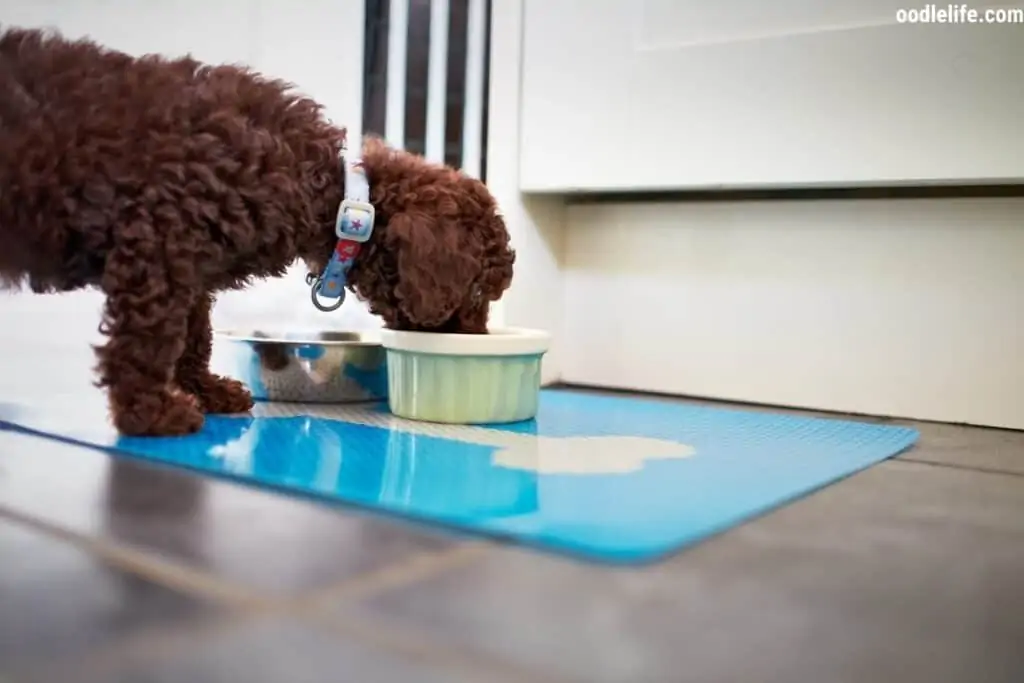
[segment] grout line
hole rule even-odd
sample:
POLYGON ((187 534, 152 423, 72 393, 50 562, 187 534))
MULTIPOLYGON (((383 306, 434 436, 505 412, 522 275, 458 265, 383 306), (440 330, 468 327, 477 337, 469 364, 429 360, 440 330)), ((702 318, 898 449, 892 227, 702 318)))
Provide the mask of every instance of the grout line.
POLYGON ((1011 470, 1005 470, 993 467, 975 466, 963 464, 938 461, 909 457, 898 457, 891 460, 894 462, 903 462, 927 466, 937 467, 975 473, 1024 478, 1024 472, 1020 472, 1011 470))
MULTIPOLYGON (((484 555, 490 544, 469 541, 442 551, 418 553, 326 588, 308 593, 297 601, 268 598, 195 570, 162 560, 145 552, 82 535, 0 506, 0 518, 70 544, 93 554, 112 566, 182 593, 240 609, 225 617, 155 628, 115 640, 99 649, 46 666, 29 680, 54 680, 76 677, 68 672, 95 671, 102 674, 138 660, 170 657, 184 650, 202 637, 230 630, 249 618, 264 616, 306 618, 336 633, 408 657, 488 674, 481 680, 494 680, 495 667, 510 672, 510 664, 481 662, 479 656, 448 650, 390 627, 367 628, 344 621, 330 619, 318 609, 328 603, 365 599, 389 590, 421 581, 448 570, 467 564, 484 555)), ((517 676, 507 681, 544 681, 531 672, 528 676, 517 676)))
MULTIPOLYGON (((480 668, 469 658, 460 658, 459 653, 437 654, 440 649, 430 643, 416 642, 414 638, 341 625, 318 613, 311 599, 320 596, 332 599, 346 599, 371 596, 379 592, 424 579, 446 569, 461 565, 482 553, 484 545, 464 544, 441 552, 417 554, 378 570, 363 574, 325 590, 309 594, 300 602, 277 602, 279 609, 267 609, 271 603, 209 619, 160 627, 119 639, 90 652, 40 669, 28 669, 32 676, 25 682, 74 679, 87 672, 99 679, 111 677, 115 672, 134 663, 152 663, 186 653, 188 648, 207 638, 229 632, 253 618, 293 618, 312 623, 333 633, 409 658, 426 661, 433 665, 463 669, 480 668)), ((179 586, 192 594, 196 592, 194 584, 179 586)), ((44 525, 31 524, 32 527, 51 533, 44 525)), ((537 680, 531 677, 512 679, 517 682, 537 680)), ((76 542, 74 537, 58 533, 61 537, 76 542)), ((0 507, 0 516, 11 517, 0 507)), ((127 567, 139 574, 139 566, 127 567)), ((487 675, 480 680, 491 680, 493 676, 487 675)), ((89 549, 95 551, 97 546, 89 544, 89 549)))
POLYGON ((480 542, 466 542, 451 548, 438 551, 424 551, 387 565, 374 571, 366 572, 327 588, 314 590, 302 596, 298 603, 298 609, 304 613, 310 610, 316 610, 321 604, 368 599, 389 590, 414 584, 433 577, 445 571, 463 566, 484 555, 490 544, 480 542))
POLYGON ((381 592, 429 578, 448 569, 463 565, 482 555, 488 546, 484 543, 468 542, 446 550, 421 552, 397 560, 377 569, 355 575, 326 588, 316 589, 296 599, 262 595, 255 590, 230 583, 207 573, 161 559, 154 554, 76 533, 0 505, 0 517, 48 536, 60 539, 100 557, 109 564, 179 592, 241 609, 278 612, 293 615, 302 614, 324 601, 339 601, 368 598, 381 592))
POLYGON ((182 593, 244 609, 264 610, 285 607, 287 603, 262 596, 255 592, 223 581, 203 572, 161 559, 155 555, 126 546, 118 545, 67 530, 58 526, 15 511, 0 505, 0 517, 48 536, 65 541, 105 560, 108 564, 182 593))
POLYGON ((25 682, 73 679, 87 674, 100 678, 108 677, 134 663, 152 663, 185 653, 196 643, 239 627, 252 618, 299 618, 338 635, 443 669, 457 669, 472 674, 474 679, 493 681, 497 683, 557 683, 532 672, 522 672, 511 664, 472 653, 447 648, 390 625, 372 624, 333 619, 318 609, 325 602, 365 598, 428 578, 449 569, 464 565, 483 555, 488 546, 482 543, 466 543, 443 551, 420 553, 326 589, 308 594, 299 602, 270 601, 226 585, 219 581, 190 570, 151 559, 139 551, 106 545, 0 507, 0 517, 82 548, 100 557, 111 565, 186 593, 225 602, 243 609, 224 616, 149 629, 113 641, 86 653, 26 671, 25 682))
POLYGON ((366 600, 394 589, 419 583, 450 570, 468 565, 485 556, 492 544, 485 542, 467 542, 443 551, 424 552, 330 588, 305 595, 300 603, 305 607, 300 613, 305 618, 341 635, 441 668, 463 670, 474 680, 485 680, 497 683, 569 683, 563 679, 556 679, 479 652, 474 649, 443 645, 426 636, 419 628, 398 627, 394 623, 364 614, 339 616, 327 612, 326 607, 366 600))

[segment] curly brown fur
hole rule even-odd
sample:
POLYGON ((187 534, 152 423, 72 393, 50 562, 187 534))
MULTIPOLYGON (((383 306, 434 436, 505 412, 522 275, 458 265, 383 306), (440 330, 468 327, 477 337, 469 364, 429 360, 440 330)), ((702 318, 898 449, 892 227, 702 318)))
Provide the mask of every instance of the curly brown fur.
MULTIPOLYGON (((238 382, 210 374, 210 312, 216 292, 244 287, 254 279, 281 275, 297 258, 318 269, 334 249, 334 218, 344 190, 337 154, 346 132, 326 121, 318 104, 294 92, 291 85, 236 66, 207 66, 190 58, 132 57, 94 44, 33 30, 12 29, 0 33, 0 284, 13 288, 26 283, 35 292, 59 292, 94 286, 107 296, 100 329, 109 339, 98 351, 99 386, 107 387, 114 424, 124 434, 182 434, 200 429, 205 412, 240 412, 252 407, 251 396, 238 382)), ((379 216, 377 229, 353 269, 351 287, 393 328, 485 333, 488 307, 509 285, 514 257, 494 202, 481 183, 371 140, 366 144, 366 166, 379 216)))

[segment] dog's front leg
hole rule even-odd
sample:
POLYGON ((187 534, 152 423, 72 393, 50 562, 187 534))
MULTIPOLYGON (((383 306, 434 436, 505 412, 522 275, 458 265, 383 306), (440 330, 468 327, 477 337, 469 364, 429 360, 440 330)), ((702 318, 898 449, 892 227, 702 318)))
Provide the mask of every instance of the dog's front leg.
POLYGON ((187 339, 184 351, 177 363, 176 378, 178 385, 184 390, 196 396, 202 409, 208 413, 240 413, 248 411, 254 406, 250 392, 238 381, 211 373, 209 367, 212 345, 212 333, 211 316, 213 296, 207 293, 199 297, 189 313, 187 339))
POLYGON ((200 294, 187 261, 165 252, 166 246, 145 219, 124 226, 107 258, 102 280, 102 288, 107 297, 100 330, 109 337, 107 343, 97 350, 99 361, 99 386, 107 387, 113 423, 123 435, 179 435, 199 431, 204 420, 194 397, 180 390, 174 382, 176 366, 185 348, 189 312, 200 294))

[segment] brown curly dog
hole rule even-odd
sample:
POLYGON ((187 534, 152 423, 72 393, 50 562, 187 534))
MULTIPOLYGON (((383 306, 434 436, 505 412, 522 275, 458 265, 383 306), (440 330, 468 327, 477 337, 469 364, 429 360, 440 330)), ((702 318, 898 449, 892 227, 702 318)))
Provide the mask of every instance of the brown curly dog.
MULTIPOLYGON (((35 292, 58 292, 93 286, 103 290, 106 300, 100 331, 109 339, 98 351, 98 385, 107 387, 114 426, 127 435, 175 435, 200 430, 204 413, 240 413, 252 408, 251 396, 237 381, 210 374, 211 310, 216 292, 244 287, 254 279, 282 275, 297 258, 318 273, 335 248, 334 221, 345 189, 339 154, 346 132, 325 120, 318 104, 295 93, 291 85, 235 66, 206 66, 190 58, 133 57, 90 43, 34 30, 12 29, 0 32, 0 284, 13 289, 27 283, 35 292)), ((481 182, 370 139, 364 145, 363 162, 377 214, 376 229, 352 267, 347 284, 390 328, 485 334, 489 307, 510 284, 514 259, 506 227, 490 194, 481 182)))

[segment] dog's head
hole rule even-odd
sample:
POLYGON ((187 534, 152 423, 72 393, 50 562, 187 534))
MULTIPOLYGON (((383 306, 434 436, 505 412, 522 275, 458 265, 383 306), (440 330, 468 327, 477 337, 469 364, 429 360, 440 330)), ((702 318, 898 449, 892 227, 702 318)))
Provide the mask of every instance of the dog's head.
POLYGON ((371 180, 372 198, 379 222, 369 243, 365 244, 353 267, 351 283, 359 297, 367 301, 372 312, 383 317, 389 327, 404 329, 468 331, 448 328, 453 317, 478 319, 481 329, 485 325, 489 303, 499 299, 511 281, 515 255, 509 245, 509 235, 495 201, 483 183, 454 170, 429 163, 415 155, 383 147, 383 143, 375 141, 364 147, 364 158, 371 180))

